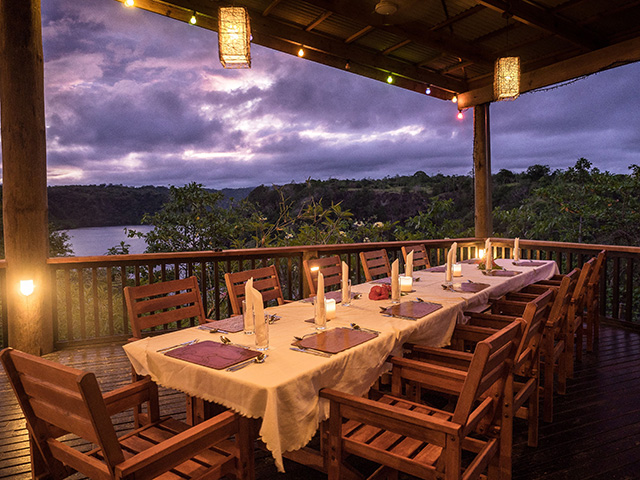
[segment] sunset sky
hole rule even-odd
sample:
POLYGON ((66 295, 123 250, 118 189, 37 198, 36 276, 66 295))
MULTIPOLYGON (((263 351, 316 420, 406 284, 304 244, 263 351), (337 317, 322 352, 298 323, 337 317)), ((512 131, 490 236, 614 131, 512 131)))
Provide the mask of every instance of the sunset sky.
MULTIPOLYGON (((128 9, 112 0, 42 0, 49 184, 183 185, 193 180, 216 189, 299 182, 309 178, 374 178, 411 174, 421 169, 428 174, 469 174, 472 167, 472 110, 466 111, 464 120, 458 120, 456 105, 253 45, 252 49, 253 67, 249 70, 223 70, 217 56, 217 34, 137 9, 128 9)), ((534 164, 548 165, 553 169, 571 167, 582 156, 602 170, 627 174, 629 164, 640 164, 640 120, 637 87, 640 65, 633 64, 586 78, 561 88, 523 95, 515 101, 491 104, 492 164, 494 173, 503 168, 519 172, 534 164)))

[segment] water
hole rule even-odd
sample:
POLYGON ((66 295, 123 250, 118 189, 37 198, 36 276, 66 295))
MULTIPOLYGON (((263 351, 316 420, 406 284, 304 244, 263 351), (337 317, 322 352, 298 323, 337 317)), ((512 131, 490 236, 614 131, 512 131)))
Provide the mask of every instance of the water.
POLYGON ((130 244, 129 253, 134 254, 144 253, 147 246, 144 239, 136 238, 128 238, 125 232, 125 228, 132 229, 140 232, 147 233, 152 230, 153 226, 143 225, 132 225, 130 226, 120 226, 98 227, 71 229, 66 231, 70 237, 70 241, 74 256, 94 256, 105 255, 109 248, 119 246, 121 241, 130 244))

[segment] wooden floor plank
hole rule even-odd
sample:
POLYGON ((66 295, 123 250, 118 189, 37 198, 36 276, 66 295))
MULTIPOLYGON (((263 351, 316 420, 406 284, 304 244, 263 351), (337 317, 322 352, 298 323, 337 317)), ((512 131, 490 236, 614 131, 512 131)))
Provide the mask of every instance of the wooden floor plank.
MULTIPOLYGON (((574 377, 568 381, 566 396, 556 396, 554 422, 549 425, 541 422, 539 448, 527 447, 526 424, 522 421, 516 421, 513 480, 640 480, 640 334, 634 331, 602 325, 600 342, 596 351, 586 353, 582 363, 576 363, 574 377)), ((0 479, 19 480, 30 478, 26 427, 12 391, 2 371, 0 380, 0 479)), ((82 369, 94 371, 103 389, 107 391, 130 382, 130 368, 120 344, 90 346, 56 352, 46 357, 82 369)), ((278 474, 269 452, 258 449, 256 453, 256 473, 259 480, 324 479, 325 475, 285 459, 286 474, 278 474)), ((178 392, 160 388, 163 411, 184 419, 184 396, 178 392)), ((130 419, 118 416, 116 428, 120 431, 130 427, 130 419)))

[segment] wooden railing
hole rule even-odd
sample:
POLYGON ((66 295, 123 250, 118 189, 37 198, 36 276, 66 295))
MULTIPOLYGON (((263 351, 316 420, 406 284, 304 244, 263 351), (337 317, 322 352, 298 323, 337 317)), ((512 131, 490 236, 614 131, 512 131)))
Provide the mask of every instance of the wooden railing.
MULTIPOLYGON (((204 304, 210 318, 225 318, 230 312, 224 281, 224 273, 274 264, 278 267, 286 299, 301 299, 307 291, 302 268, 303 258, 338 254, 349 264, 353 283, 365 281, 358 254, 362 250, 386 248, 391 260, 401 257, 400 247, 413 243, 425 243, 433 266, 444 262, 446 251, 454 240, 460 246, 459 259, 472 258, 476 253, 476 246, 484 247, 484 239, 464 238, 412 242, 391 242, 327 245, 198 252, 186 252, 94 257, 65 257, 49 259, 53 289, 52 302, 54 325, 54 343, 57 349, 64 346, 127 339, 130 331, 122 291, 125 286, 195 275, 199 278, 204 304)), ((562 273, 566 273, 604 249, 608 252, 603 277, 600 309, 603 317, 633 324, 640 325, 639 305, 640 301, 640 248, 522 240, 523 258, 552 259, 557 261, 562 273)), ((3 347, 8 345, 4 263, 0 261, 1 338, 3 347)), ((510 257, 513 243, 510 239, 492 238, 496 257, 510 257)))

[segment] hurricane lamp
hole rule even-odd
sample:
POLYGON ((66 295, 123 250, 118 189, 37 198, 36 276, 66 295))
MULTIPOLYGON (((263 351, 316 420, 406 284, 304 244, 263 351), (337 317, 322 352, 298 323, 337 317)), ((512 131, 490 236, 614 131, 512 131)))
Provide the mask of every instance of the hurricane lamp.
POLYGON ((496 101, 507 100, 514 100, 519 96, 520 90, 520 57, 503 57, 497 59, 495 63, 494 78, 494 96, 496 101))

